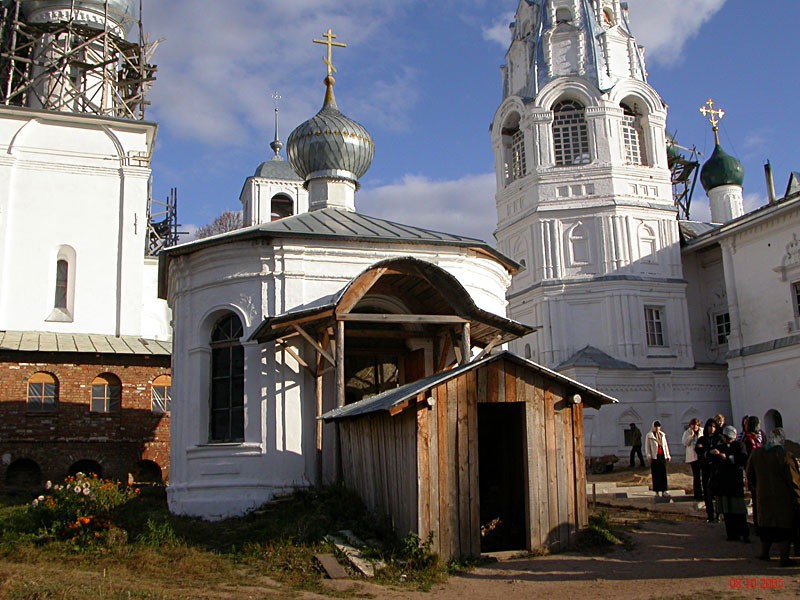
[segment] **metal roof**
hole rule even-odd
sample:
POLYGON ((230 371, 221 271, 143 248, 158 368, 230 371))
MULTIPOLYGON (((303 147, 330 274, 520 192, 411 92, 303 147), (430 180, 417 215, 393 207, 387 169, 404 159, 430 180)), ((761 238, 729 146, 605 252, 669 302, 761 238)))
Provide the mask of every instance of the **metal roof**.
POLYGON ((398 223, 339 208, 324 208, 265 223, 215 236, 182 244, 165 250, 162 254, 168 257, 185 255, 206 247, 236 241, 268 237, 291 237, 364 242, 372 244, 389 244, 404 243, 434 245, 447 245, 473 248, 491 256, 503 264, 513 272, 519 269, 519 264, 502 254, 482 240, 398 223))
POLYGON ((39 352, 69 352, 103 354, 147 355, 170 356, 172 351, 172 342, 146 339, 134 336, 115 336, 95 334, 83 334, 17 331, 0 331, 0 351, 39 352))
POLYGON ((571 367, 595 367, 605 369, 636 370, 636 365, 619 360, 592 346, 588 345, 580 350, 571 357, 557 366, 559 370, 571 367))
POLYGON ((273 159, 262 162, 254 173, 254 177, 274 180, 302 182, 302 179, 293 169, 289 163, 281 159, 273 159))
POLYGON ((616 399, 601 392, 538 364, 507 351, 503 352, 436 374, 358 402, 331 411, 319 417, 325 421, 333 421, 363 416, 380 412, 390 413, 395 409, 402 409, 404 403, 414 398, 419 394, 425 392, 469 371, 501 359, 510 360, 588 395, 583 402, 596 408, 606 404, 619 403, 616 399))
POLYGON ((678 222, 680 232, 685 242, 690 241, 720 226, 716 224, 693 221, 682 221, 684 220, 678 222))

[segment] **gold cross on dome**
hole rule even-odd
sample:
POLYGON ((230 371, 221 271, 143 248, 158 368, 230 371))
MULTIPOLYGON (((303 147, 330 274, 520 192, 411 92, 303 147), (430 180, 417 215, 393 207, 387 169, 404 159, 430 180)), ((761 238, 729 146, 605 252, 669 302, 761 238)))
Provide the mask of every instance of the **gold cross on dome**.
POLYGON ((313 39, 314 43, 322 44, 327 46, 327 57, 322 59, 327 66, 328 70, 328 77, 337 72, 337 71, 332 62, 332 50, 333 46, 345 48, 346 44, 332 41, 338 37, 332 33, 330 27, 327 32, 321 36, 327 39, 323 40, 313 39))
POLYGON ((719 143, 719 138, 718 134, 719 128, 719 122, 725 117, 725 112, 722 108, 714 109, 715 102, 709 98, 706 104, 699 109, 701 113, 704 117, 710 116, 708 120, 712 126, 717 143, 719 143))

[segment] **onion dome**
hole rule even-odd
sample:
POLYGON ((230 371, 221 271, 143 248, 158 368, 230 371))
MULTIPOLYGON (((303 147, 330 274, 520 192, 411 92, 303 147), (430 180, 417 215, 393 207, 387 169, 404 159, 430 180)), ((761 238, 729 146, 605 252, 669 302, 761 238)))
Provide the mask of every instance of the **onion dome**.
POLYGON ((739 160, 725 152, 719 144, 717 144, 713 153, 709 160, 703 165, 700 176, 701 183, 706 192, 721 186, 730 185, 743 186, 744 176, 744 170, 743 166, 739 160))
MULTIPOLYGON (((110 20, 122 26, 127 31, 134 22, 136 13, 135 6, 137 4, 136 0, 74 0, 74 7, 77 13, 75 19, 79 22, 84 21, 88 24, 102 27, 107 5, 107 13, 110 20)), ((70 11, 73 6, 73 0, 22 0, 21 5, 22 14, 30 22, 59 22, 68 20, 70 11), (61 11, 66 11, 63 15, 61 11)))
POLYGON ((342 114, 339 110, 333 94, 334 77, 328 76, 325 80, 327 91, 323 107, 315 116, 298 126, 290 135, 287 142, 287 153, 288 161, 300 177, 307 182, 313 179, 326 178, 350 180, 358 187, 358 181, 368 170, 374 157, 374 143, 368 131, 361 125, 342 114))

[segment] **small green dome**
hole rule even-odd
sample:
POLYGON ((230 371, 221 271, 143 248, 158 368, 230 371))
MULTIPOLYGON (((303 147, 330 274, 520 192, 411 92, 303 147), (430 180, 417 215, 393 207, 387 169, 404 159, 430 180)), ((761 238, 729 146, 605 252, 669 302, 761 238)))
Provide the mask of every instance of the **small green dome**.
POLYGON ((713 153, 709 160, 703 165, 700 176, 701 182, 706 192, 721 186, 728 185, 733 185, 742 186, 744 179, 744 169, 740 161, 734 157, 728 154, 717 144, 713 153))

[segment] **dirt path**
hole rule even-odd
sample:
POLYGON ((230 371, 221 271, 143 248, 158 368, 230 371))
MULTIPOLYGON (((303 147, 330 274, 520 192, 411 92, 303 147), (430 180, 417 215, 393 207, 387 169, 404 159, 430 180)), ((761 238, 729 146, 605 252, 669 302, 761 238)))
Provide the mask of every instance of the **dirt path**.
POLYGON ((366 593, 378 598, 462 600, 473 598, 483 600, 510 600, 520 598, 597 599, 602 598, 679 598, 689 600, 727 598, 800 598, 800 568, 779 568, 777 558, 768 563, 754 559, 759 547, 758 543, 726 542, 723 524, 708 524, 692 518, 610 509, 616 519, 627 521, 631 527, 627 534, 633 546, 632 551, 620 547, 605 555, 562 554, 530 559, 517 559, 491 564, 451 578, 448 582, 427 593, 381 588, 366 584, 353 589, 352 582, 328 585, 342 591, 366 593))

